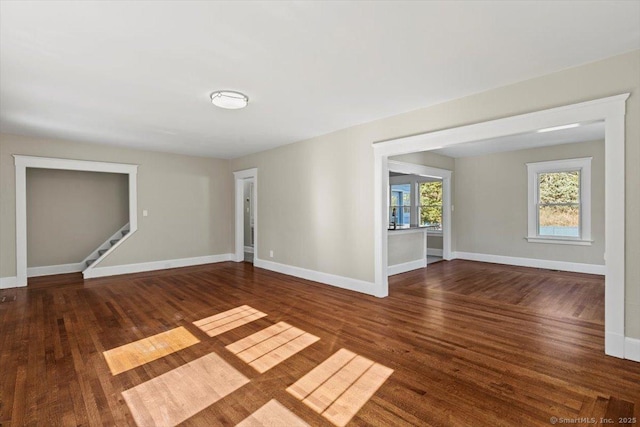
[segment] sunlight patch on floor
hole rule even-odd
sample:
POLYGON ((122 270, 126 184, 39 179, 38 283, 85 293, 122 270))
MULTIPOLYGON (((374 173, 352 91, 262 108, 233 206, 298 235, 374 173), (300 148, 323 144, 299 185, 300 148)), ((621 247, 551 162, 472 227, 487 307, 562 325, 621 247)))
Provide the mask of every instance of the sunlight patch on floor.
POLYGON ((351 419, 373 395, 393 372, 393 370, 345 349, 341 349, 288 388, 287 391, 335 425, 340 427, 346 425, 351 419))
POLYGON ((309 425, 275 399, 272 399, 248 417, 239 423, 236 427, 265 427, 263 426, 278 427, 284 426, 291 427, 308 427, 309 425))
POLYGON ((319 338, 284 322, 280 322, 274 325, 227 346, 226 348, 261 373, 265 372, 285 360, 299 352, 305 348, 319 340, 319 338))
POLYGON ((263 317, 267 316, 266 314, 254 309, 248 305, 244 305, 194 322, 193 323, 194 325, 206 333, 210 337, 216 336, 228 331, 246 324, 263 317))
POLYGON ((174 329, 103 352, 103 355, 113 375, 115 375, 137 367, 175 352, 200 342, 199 340, 183 327, 179 327, 174 329))
POLYGON ((249 383, 249 379, 244 376, 216 354, 211 353, 123 392, 122 394, 138 426, 175 426, 236 390, 245 384, 249 383))

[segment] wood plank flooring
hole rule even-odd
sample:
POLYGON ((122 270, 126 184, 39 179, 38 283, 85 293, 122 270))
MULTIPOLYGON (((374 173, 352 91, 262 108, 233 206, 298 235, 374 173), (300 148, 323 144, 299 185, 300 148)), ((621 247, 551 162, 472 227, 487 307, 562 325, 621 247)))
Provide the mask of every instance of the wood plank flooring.
POLYGON ((609 418, 616 424, 619 417, 640 417, 640 363, 604 356, 603 308, 604 280, 596 276, 459 261, 433 263, 426 269, 390 277, 390 297, 379 299, 255 268, 247 263, 226 263, 83 281, 80 274, 31 279, 28 288, 0 290, 0 406, 1 426, 136 425, 123 393, 212 354, 249 381, 185 419, 183 426, 230 426, 272 417, 268 413, 290 412, 292 418, 313 426, 339 426, 342 412, 332 422, 286 390, 343 348, 393 371, 346 425, 400 426, 407 425, 462 426, 550 426, 550 419, 609 418), (282 321, 320 339, 261 374, 225 348, 282 321), (114 376, 102 352, 181 327, 201 341, 114 376), (192 323, 244 305, 267 315, 212 337, 192 323))
POLYGON ((103 354, 113 376, 123 372, 145 364, 192 345, 201 342, 183 327, 179 327, 174 329, 115 348, 104 352, 103 354))

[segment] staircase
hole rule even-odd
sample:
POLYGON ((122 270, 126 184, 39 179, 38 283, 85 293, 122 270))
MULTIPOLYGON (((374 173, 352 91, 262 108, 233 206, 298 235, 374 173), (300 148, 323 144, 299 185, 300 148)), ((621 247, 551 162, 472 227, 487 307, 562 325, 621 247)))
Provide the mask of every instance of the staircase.
POLYGON ((129 237, 131 229, 129 223, 127 223, 106 240, 82 261, 80 265, 84 266, 83 274, 92 269, 117 246, 122 242, 122 240, 129 237))
POLYGON ((119 237, 114 239, 110 239, 109 242, 110 246, 107 248, 98 250, 98 256, 97 258, 89 259, 85 261, 86 266, 88 267, 91 265, 100 258, 107 252, 118 242, 125 236, 129 233, 129 229, 128 228, 120 231, 118 232, 122 235, 119 237))

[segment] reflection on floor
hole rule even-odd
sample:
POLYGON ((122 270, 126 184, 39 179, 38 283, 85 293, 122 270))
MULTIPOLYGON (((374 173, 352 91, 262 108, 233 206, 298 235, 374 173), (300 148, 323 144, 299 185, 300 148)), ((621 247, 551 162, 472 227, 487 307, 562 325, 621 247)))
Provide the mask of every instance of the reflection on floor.
POLYGON ((211 337, 218 335, 266 316, 266 314, 254 309, 248 305, 244 305, 194 322, 192 323, 211 337))
POLYGON ((263 373, 312 344, 319 340, 319 338, 297 328, 291 326, 284 322, 279 323, 265 329, 225 347, 230 351, 259 372, 263 373))
POLYGON ((236 427, 257 427, 270 426, 277 427, 281 426, 294 427, 308 427, 309 425, 277 401, 277 400, 272 399, 248 417, 239 423, 236 427))
POLYGON ((102 352, 113 375, 116 375, 160 358, 200 342, 200 341, 183 327, 179 327, 162 333, 127 344, 104 352, 102 352))
POLYGON ((438 262, 443 260, 443 258, 438 256, 427 256, 427 265, 430 264, 438 262))
POLYGON ((351 419, 393 372, 393 370, 345 349, 341 349, 315 368, 287 389, 287 391, 337 426, 345 426, 351 419))
POLYGON ((215 353, 211 353, 179 367, 123 392, 122 394, 138 426, 174 426, 184 421, 249 382, 249 380, 215 353))
MULTIPOLYGON (((174 426, 184 421, 251 381, 213 351, 206 355, 124 391, 122 395, 137 425, 142 426, 153 425, 174 426)), ((345 426, 394 371, 345 349, 341 349, 290 386, 287 391, 336 426, 345 426)), ((229 344, 225 348, 262 374, 321 339, 285 322, 279 322, 229 344)), ((104 356, 114 374, 137 367, 200 341, 182 327, 175 329, 104 352, 104 356)), ((191 323, 211 337, 230 331, 267 315, 247 305, 243 305, 191 323)), ((273 398, 237 425, 244 426, 306 426, 309 425, 273 398)))

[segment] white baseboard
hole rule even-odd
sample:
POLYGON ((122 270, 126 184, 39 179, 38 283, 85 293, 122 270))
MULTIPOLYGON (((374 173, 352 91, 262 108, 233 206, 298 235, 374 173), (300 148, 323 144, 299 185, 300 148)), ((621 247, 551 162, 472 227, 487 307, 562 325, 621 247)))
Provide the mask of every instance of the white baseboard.
POLYGON ((460 259, 476 261, 502 264, 564 271, 584 273, 601 275, 605 275, 606 268, 604 265, 588 264, 548 260, 514 257, 476 253, 460 252, 452 252, 452 259, 460 259))
POLYGON ((427 264, 425 258, 416 260, 404 263, 388 266, 388 276, 390 276, 418 269, 425 268, 427 264))
POLYGON ((159 270, 199 265, 227 261, 231 261, 235 258, 234 254, 222 254, 215 255, 187 258, 132 264, 104 267, 97 267, 90 270, 86 270, 83 274, 85 279, 103 277, 116 275, 159 270))
POLYGON ((249 253, 254 253, 254 248, 251 246, 244 246, 244 252, 249 253))
POLYGON ((429 248, 427 248, 427 255, 430 256, 435 256, 442 257, 443 255, 443 249, 429 248))
POLYGON ((15 276, 11 277, 4 277, 0 278, 0 289, 5 289, 19 287, 23 287, 26 286, 26 282, 24 285, 20 285, 20 286, 17 284, 17 278, 18 277, 15 276))
POLYGON ((254 258, 254 266, 268 270, 321 283, 374 296, 380 296, 376 294, 375 283, 331 274, 283 264, 254 258))
POLYGON ((624 358, 627 359, 638 362, 640 362, 640 339, 631 338, 629 337, 625 337, 624 348, 624 358))
POLYGON ((84 263, 73 263, 71 264, 55 265, 49 266, 33 267, 27 268, 27 277, 35 277, 68 273, 79 272, 84 269, 84 263))

